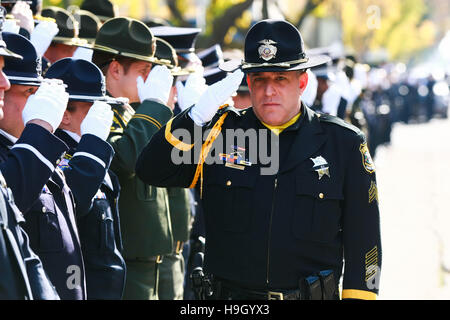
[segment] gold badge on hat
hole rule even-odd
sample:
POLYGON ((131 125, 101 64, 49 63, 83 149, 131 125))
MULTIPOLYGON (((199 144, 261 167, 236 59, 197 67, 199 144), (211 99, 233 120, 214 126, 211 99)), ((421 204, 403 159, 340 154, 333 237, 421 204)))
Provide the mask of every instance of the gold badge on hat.
POLYGON ((327 175, 329 177, 330 177, 329 170, 329 166, 327 162, 322 156, 319 156, 315 158, 310 158, 313 162, 314 163, 313 168, 318 174, 319 178, 319 180, 325 175, 327 175))
POLYGON ((277 47, 273 45, 278 43, 272 40, 265 39, 257 42, 263 44, 258 48, 258 52, 261 58, 266 61, 273 59, 276 55, 277 51, 277 47))

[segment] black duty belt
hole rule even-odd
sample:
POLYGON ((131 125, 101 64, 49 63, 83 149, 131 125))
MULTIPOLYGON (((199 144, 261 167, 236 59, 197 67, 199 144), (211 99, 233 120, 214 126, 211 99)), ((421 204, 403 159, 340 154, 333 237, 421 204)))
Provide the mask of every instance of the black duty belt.
POLYGON ((335 282, 333 272, 330 270, 325 270, 316 275, 300 279, 300 280, 296 289, 287 290, 283 289, 261 290, 257 290, 249 289, 232 282, 214 277, 213 284, 213 299, 226 300, 230 299, 233 300, 339 300, 337 285, 335 282))

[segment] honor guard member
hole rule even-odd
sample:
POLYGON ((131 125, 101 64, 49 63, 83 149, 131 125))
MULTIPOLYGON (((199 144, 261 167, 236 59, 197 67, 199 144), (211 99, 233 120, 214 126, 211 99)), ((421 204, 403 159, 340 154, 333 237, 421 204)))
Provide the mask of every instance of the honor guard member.
POLYGON ((110 0, 84 0, 80 6, 80 10, 85 10, 90 12, 97 16, 103 24, 107 20, 111 18, 117 17, 119 14, 118 6, 113 4, 110 0))
MULTIPOLYGON (((23 228, 24 219, 15 202, 13 193, 6 182, 6 180, 15 191, 17 198, 23 201, 25 197, 20 197, 20 193, 37 197, 45 182, 52 172, 47 165, 47 161, 54 165, 64 151, 68 149, 47 130, 48 123, 37 114, 28 122, 16 148, 11 149, 8 157, 1 157, 0 164, 0 269, 2 273, 0 280, 0 300, 40 299, 53 300, 60 299, 44 270, 41 260, 30 248, 28 236, 23 228), (29 151, 33 149, 41 150, 40 157, 34 152, 29 151), (51 151, 48 145, 52 145, 51 151)), ((5 60, 17 60, 21 61, 23 57, 7 49, 0 33, 0 87, 1 97, 11 86, 3 71, 5 60)), ((4 118, 2 97, 0 107, 0 121, 4 118)), ((0 19, 4 19, 3 13, 0 19)))
POLYGON ((173 115, 172 110, 167 105, 173 80, 168 67, 158 65, 153 67, 155 48, 155 38, 147 26, 138 20, 122 17, 111 19, 104 23, 98 33, 94 46, 93 62, 103 71, 106 79, 106 88, 109 95, 115 98, 122 97, 128 98, 131 104, 113 107, 114 116, 113 123, 108 141, 114 148, 115 154, 110 168, 119 178, 121 189, 119 204, 124 251, 123 255, 127 265, 127 272, 124 299, 158 299, 158 266, 163 255, 173 252, 173 239, 169 213, 168 196, 166 188, 158 188, 142 182, 135 174, 135 165, 138 156, 147 142, 173 115))
MULTIPOLYGON (((85 299, 85 284, 84 267, 75 218, 75 210, 72 192, 66 183, 63 172, 41 156, 47 148, 58 150, 58 144, 68 148, 64 142, 55 137, 56 142, 44 145, 42 149, 25 147, 17 138, 25 133, 24 124, 33 119, 38 109, 40 116, 45 118, 50 125, 52 133, 58 128, 67 105, 68 96, 61 80, 43 80, 41 74, 40 61, 32 44, 25 38, 16 34, 5 34, 4 39, 8 46, 24 57, 22 61, 7 61, 4 70, 11 84, 11 88, 5 92, 5 100, 4 107, 5 117, 0 123, 0 128, 4 134, 0 136, 0 153, 4 159, 10 155, 12 150, 19 147, 24 147, 28 149, 41 159, 53 173, 43 186, 32 195, 12 188, 19 208, 23 213, 26 221, 25 229, 29 236, 31 248, 38 254, 51 281, 55 287, 61 299, 85 299)), ((26 178, 28 183, 33 183, 38 174, 34 171, 26 178)))
POLYGON ((106 97, 104 76, 98 68, 91 62, 69 58, 64 58, 53 64, 46 73, 46 77, 63 81, 67 86, 66 90, 69 94, 69 102, 61 123, 55 134, 68 145, 70 149, 58 165, 64 172, 67 182, 73 193, 76 204, 77 223, 86 272, 87 299, 94 299, 121 300, 125 284, 125 262, 121 254, 122 247, 118 206, 120 187, 118 179, 115 174, 108 169, 114 153, 112 147, 106 142, 112 122, 113 114, 110 107, 105 101, 106 97))
MULTIPOLYGON (((173 241, 173 248, 172 252, 163 256, 162 262, 159 267, 159 282, 158 295, 160 300, 182 300, 183 298, 185 267, 185 261, 182 253, 184 245, 189 239, 189 234, 191 226, 191 215, 189 189, 185 188, 168 188, 170 219, 172 229, 173 241)), ((175 85, 178 76, 190 74, 187 70, 181 69, 178 65, 178 59, 175 49, 167 42, 159 38, 156 38, 155 64, 159 64, 167 66, 174 78, 172 84, 171 94, 167 105, 173 110, 176 102, 176 89, 175 85)))
POLYGON ((87 41, 79 38, 79 23, 70 12, 62 8, 52 6, 42 9, 42 16, 55 19, 59 31, 53 38, 51 43, 44 55, 44 57, 48 60, 50 64, 56 62, 56 61, 66 57, 72 57, 78 46, 86 46, 87 41))
MULTIPOLYGON (((236 64, 246 73, 253 103, 252 108, 240 111, 220 105, 239 87, 243 75, 241 70, 237 70, 223 80, 209 87, 196 104, 170 121, 152 139, 142 152, 137 162, 136 173, 144 181, 152 185, 192 187, 199 184, 205 213, 206 231, 205 267, 212 279, 212 295, 207 298, 226 299, 337 299, 339 278, 343 275, 342 298, 372 299, 377 296, 381 262, 381 249, 377 190, 374 166, 363 135, 358 129, 333 116, 316 114, 299 100, 308 80, 305 69, 325 63, 329 58, 325 56, 307 56, 304 52, 302 39, 298 30, 288 22, 280 20, 263 20, 254 25, 248 32, 245 42, 245 60, 236 64), (255 132, 256 139, 223 138, 226 129, 255 132), (251 156, 252 149, 266 142, 268 152, 276 156, 270 161, 261 156, 251 156), (191 164, 173 164, 172 157, 174 153, 191 159, 191 164), (201 148, 194 146, 200 143, 198 136, 199 127, 210 130, 201 148), (182 128, 189 131, 194 139, 179 135, 176 130, 182 128)), ((221 68, 232 70, 237 67, 231 62, 221 68)))

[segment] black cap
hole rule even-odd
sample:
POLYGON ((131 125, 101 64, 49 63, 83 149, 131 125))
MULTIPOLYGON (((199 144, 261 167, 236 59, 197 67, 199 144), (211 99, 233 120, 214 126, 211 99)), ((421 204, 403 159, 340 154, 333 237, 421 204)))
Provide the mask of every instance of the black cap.
POLYGON ((198 60, 198 58, 195 54, 195 43, 198 35, 202 30, 199 28, 171 27, 173 26, 160 26, 156 27, 150 28, 152 32, 155 36, 165 40, 172 45, 176 52, 179 57, 180 66, 185 66, 188 62, 198 60))
POLYGON ((202 64, 205 69, 210 68, 215 68, 219 66, 219 64, 223 63, 224 61, 223 53, 221 47, 217 44, 207 49, 201 51, 197 53, 197 55, 200 59, 202 62, 202 64))
POLYGON ((32 86, 39 86, 42 81, 42 67, 41 58, 37 56, 36 50, 32 43, 28 39, 21 35, 7 32, 3 32, 3 38, 8 48, 20 54, 23 58, 22 60, 10 59, 5 61, 5 65, 3 70, 11 84, 27 85, 32 86))
POLYGON ((74 17, 79 23, 79 32, 78 37, 81 39, 85 39, 88 43, 93 44, 95 41, 96 36, 102 24, 100 20, 97 16, 90 12, 85 10, 78 10, 72 13, 74 17))
POLYGON ((228 72, 222 70, 217 67, 215 68, 211 68, 205 71, 203 75, 208 86, 213 84, 223 79, 227 76, 228 72))
POLYGON ((106 88, 104 75, 96 65, 88 61, 82 59, 64 58, 52 64, 45 74, 45 77, 51 79, 61 79, 67 86, 66 90, 69 94, 69 101, 78 101, 93 102, 97 100, 106 101, 106 88))
POLYGON ((87 44, 87 41, 79 38, 79 23, 71 13, 65 9, 54 6, 43 8, 42 13, 42 17, 52 18, 55 19, 57 25, 59 30, 57 35, 52 39, 52 42, 65 44, 67 45, 82 46, 87 44))
POLYGON ((240 62, 234 61, 225 62, 221 67, 224 71, 232 71, 240 67, 245 72, 264 72, 287 71, 307 69, 328 62, 330 57, 324 55, 314 56, 307 56, 304 49, 304 43, 300 33, 296 27, 287 21, 281 20, 268 19, 256 23, 248 32, 245 39, 245 60, 240 62))

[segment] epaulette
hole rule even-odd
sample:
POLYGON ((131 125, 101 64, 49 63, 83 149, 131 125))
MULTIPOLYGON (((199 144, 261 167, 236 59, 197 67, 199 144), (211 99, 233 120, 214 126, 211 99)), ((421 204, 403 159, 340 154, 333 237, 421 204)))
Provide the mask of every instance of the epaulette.
POLYGON ((113 118, 113 122, 111 126, 111 130, 110 131, 114 133, 121 133, 131 119, 134 114, 134 110, 131 106, 127 105, 122 105, 118 106, 113 106, 112 110, 114 114, 113 118))
POLYGON ((323 113, 320 113, 316 112, 316 114, 320 122, 323 122, 332 123, 350 130, 358 134, 358 135, 362 133, 360 129, 353 125, 336 116, 331 115, 323 113))

